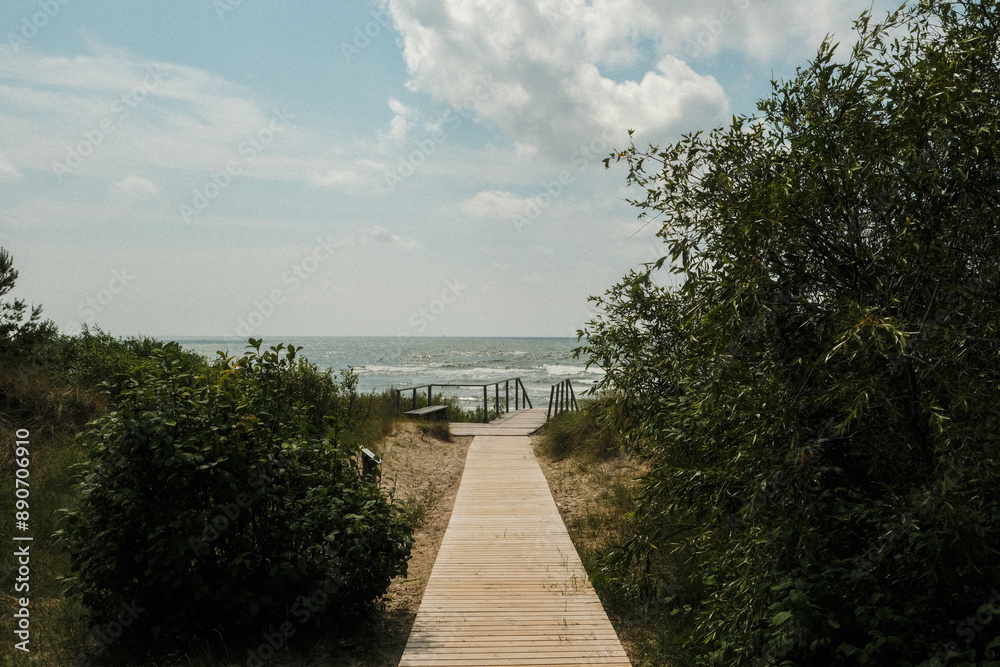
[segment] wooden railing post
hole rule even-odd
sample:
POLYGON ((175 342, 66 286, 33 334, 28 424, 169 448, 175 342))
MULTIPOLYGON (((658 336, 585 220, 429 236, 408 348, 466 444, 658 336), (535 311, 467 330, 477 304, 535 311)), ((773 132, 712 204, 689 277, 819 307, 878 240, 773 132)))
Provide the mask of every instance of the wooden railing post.
POLYGON ((484 423, 489 423, 488 412, 488 385, 483 385, 483 399, 484 419, 484 423))
POLYGON ((509 413, 509 379, 505 381, 505 413, 509 413))

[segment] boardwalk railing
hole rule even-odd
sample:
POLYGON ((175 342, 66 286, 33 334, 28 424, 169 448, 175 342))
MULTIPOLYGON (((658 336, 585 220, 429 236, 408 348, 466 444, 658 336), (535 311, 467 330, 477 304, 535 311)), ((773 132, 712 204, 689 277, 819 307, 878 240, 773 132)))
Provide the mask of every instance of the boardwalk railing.
POLYGON ((549 406, 547 413, 547 419, 558 415, 563 412, 573 410, 578 410, 578 406, 570 379, 567 379, 552 386, 550 392, 549 406))
POLYGON ((494 412, 499 415, 501 410, 500 393, 499 389, 502 384, 505 388, 503 410, 506 414, 510 409, 510 395, 512 383, 514 394, 514 410, 533 407, 527 392, 520 378, 512 378, 491 383, 483 384, 457 384, 451 383, 420 385, 419 386, 396 389, 396 396, 397 412, 401 412, 402 394, 406 392, 411 394, 412 409, 416 409, 418 392, 422 393, 426 387, 427 405, 431 405, 433 398, 433 388, 454 387, 477 387, 482 389, 483 395, 483 401, 484 423, 489 423, 489 411, 488 400, 490 387, 494 387, 494 412))

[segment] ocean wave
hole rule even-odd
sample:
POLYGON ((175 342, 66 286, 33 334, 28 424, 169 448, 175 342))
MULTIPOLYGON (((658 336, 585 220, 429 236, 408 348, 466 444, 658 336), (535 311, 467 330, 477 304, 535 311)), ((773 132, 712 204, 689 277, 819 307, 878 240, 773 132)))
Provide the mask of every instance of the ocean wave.
POLYGON ((543 366, 546 373, 553 376, 568 376, 591 375, 605 375, 603 370, 592 368, 589 369, 584 366, 578 366, 553 364, 543 366))

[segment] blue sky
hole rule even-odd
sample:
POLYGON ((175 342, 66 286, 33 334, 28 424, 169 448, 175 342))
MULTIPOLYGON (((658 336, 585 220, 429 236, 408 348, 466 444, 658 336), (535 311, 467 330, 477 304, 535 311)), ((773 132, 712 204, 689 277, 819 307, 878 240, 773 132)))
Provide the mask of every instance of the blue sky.
MULTIPOLYGON (((659 256, 651 227, 641 228, 627 204, 624 168, 605 170, 600 161, 635 131, 638 145, 669 143, 685 132, 716 127, 769 93, 771 77, 789 77, 813 55, 826 33, 852 44, 851 22, 872 0, 681 0, 389 0, 385 2, 266 2, 259 0, 112 1, 108 0, 6 0, 0 13, 0 242, 11 252, 20 275, 16 295, 36 304, 63 330, 73 334, 86 322, 122 335, 186 336, 365 335, 571 336, 593 315, 587 296, 604 292, 631 268, 659 256)), ((893 4, 874 2, 877 17, 893 4)))

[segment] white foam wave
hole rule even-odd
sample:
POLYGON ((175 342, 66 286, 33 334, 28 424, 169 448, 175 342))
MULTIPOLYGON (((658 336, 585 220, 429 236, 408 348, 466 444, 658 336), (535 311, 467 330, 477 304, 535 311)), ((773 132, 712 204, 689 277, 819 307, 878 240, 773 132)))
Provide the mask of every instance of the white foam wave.
POLYGON ((589 369, 583 366, 577 366, 553 364, 543 366, 546 373, 555 376, 570 376, 593 375, 605 375, 604 371, 593 367, 589 369))

